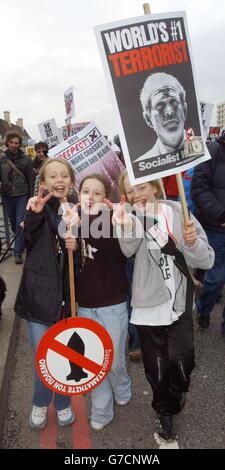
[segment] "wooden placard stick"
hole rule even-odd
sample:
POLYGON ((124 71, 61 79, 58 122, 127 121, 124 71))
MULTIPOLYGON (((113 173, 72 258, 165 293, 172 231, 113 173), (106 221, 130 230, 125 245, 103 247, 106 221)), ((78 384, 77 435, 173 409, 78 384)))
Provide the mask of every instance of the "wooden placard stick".
POLYGON ((147 15, 151 14, 150 7, 149 3, 145 3, 143 4, 144 14, 147 15))
MULTIPOLYGON (((186 200, 183 183, 182 177, 181 173, 177 174, 176 175, 176 180, 178 188, 179 195, 181 204, 185 227, 186 227, 189 222, 189 217, 187 205, 186 200)), ((149 3, 145 3, 143 4, 144 14, 147 15, 151 14, 150 6, 149 3)))
MULTIPOLYGON (((75 291, 75 287, 74 268, 74 264, 73 253, 72 249, 68 249, 68 253, 69 271, 69 278, 70 294, 71 314, 71 315, 74 319, 76 316, 76 310, 75 291)), ((70 224, 67 227, 67 233, 72 233, 70 224)))

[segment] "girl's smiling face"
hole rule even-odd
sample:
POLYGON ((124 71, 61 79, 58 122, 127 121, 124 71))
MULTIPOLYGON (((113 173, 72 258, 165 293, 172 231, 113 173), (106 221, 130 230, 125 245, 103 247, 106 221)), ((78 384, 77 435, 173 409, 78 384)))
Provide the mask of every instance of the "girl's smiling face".
POLYGON ((79 198, 81 205, 82 210, 85 212, 93 215, 98 213, 99 209, 104 201, 106 197, 106 191, 103 183, 98 180, 99 179, 93 178, 87 178, 82 185, 79 195, 79 198))
POLYGON ((157 191, 157 187, 149 182, 140 184, 135 186, 131 186, 128 177, 126 176, 124 180, 124 186, 126 194, 127 201, 132 205, 136 207, 140 210, 146 212, 146 205, 149 204, 154 203, 157 201, 156 196, 157 191))
POLYGON ((48 192, 52 192, 55 197, 61 199, 68 195, 72 186, 72 182, 71 177, 67 168, 64 164, 60 162, 55 162, 53 161, 47 165, 43 177, 43 183, 42 181, 44 187, 48 192))

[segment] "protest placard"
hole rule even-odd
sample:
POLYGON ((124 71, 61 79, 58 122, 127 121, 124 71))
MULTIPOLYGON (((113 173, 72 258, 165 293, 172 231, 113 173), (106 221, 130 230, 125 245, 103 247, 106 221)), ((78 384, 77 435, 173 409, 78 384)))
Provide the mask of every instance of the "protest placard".
MULTIPOLYGON (((76 134, 89 124, 90 121, 85 121, 83 122, 71 123, 71 130, 70 134, 71 136, 76 134)), ((67 126, 63 126, 62 129, 63 134, 63 138, 64 140, 68 138, 68 133, 67 126)))
POLYGON ((211 142, 215 142, 218 137, 219 137, 220 131, 220 127, 210 126, 209 129, 208 140, 211 142))
POLYGON ((77 190, 79 189, 79 185, 84 177, 92 173, 97 173, 105 176, 108 180, 111 186, 111 196, 113 201, 116 202, 119 200, 119 195, 117 187, 118 177, 124 166, 113 151, 108 142, 98 129, 94 122, 90 122, 85 128, 73 136, 69 138, 53 149, 49 153, 49 157, 52 158, 60 157, 67 161, 73 168, 75 172, 75 185, 77 190))
POLYGON ((71 87, 65 91, 64 94, 64 98, 66 114, 66 119, 70 119, 75 116, 74 99, 73 91, 73 87, 71 87))
POLYGON ((208 133, 211 120, 213 111, 214 105, 210 103, 201 101, 200 103, 201 111, 202 127, 203 125, 204 138, 206 142, 208 134, 208 133))
POLYGON ((53 118, 48 120, 47 120, 38 124, 38 127, 41 135, 41 139, 45 142, 46 142, 49 148, 53 147, 57 145, 61 142, 62 138, 56 125, 55 119, 53 118))
POLYGON ((106 76, 109 83, 118 121, 118 130, 131 183, 136 184, 183 171, 197 164, 210 158, 205 146, 195 82, 185 12, 178 12, 140 17, 98 26, 95 29, 100 52, 106 76))

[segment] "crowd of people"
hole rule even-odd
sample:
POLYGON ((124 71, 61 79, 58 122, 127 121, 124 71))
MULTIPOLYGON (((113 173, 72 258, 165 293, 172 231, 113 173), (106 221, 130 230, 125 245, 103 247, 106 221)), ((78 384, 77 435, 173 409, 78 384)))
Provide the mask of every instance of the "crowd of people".
MULTIPOLYGON (((14 250, 15 264, 25 263, 15 305, 15 312, 26 321, 33 357, 34 382, 32 404, 29 420, 31 428, 40 429, 47 424, 48 406, 53 400, 59 425, 64 426, 72 424, 75 419, 70 397, 51 392, 40 379, 35 366, 35 355, 39 342, 47 330, 66 315, 70 315, 67 249, 73 250, 76 273, 76 295, 78 316, 95 320, 109 332, 114 346, 113 366, 104 381, 91 392, 91 427, 99 432, 114 419, 114 401, 124 407, 132 398, 132 384, 126 368, 126 348, 128 343, 130 358, 142 358, 146 377, 152 389, 152 406, 158 415, 161 426, 159 436, 166 440, 174 439, 173 417, 183 409, 190 384, 191 373, 195 365, 193 337, 193 302, 194 290, 192 273, 199 269, 203 270, 202 291, 197 303, 198 319, 200 328, 209 328, 210 314, 225 282, 225 135, 221 135, 217 142, 208 146, 212 159, 197 166, 189 179, 189 194, 193 203, 188 224, 184 225, 177 189, 171 196, 167 191, 169 180, 165 180, 166 199, 162 191, 162 182, 158 180, 132 186, 126 169, 121 173, 118 185, 121 195, 121 202, 116 204, 110 198, 110 187, 105 175, 90 174, 81 181, 78 194, 74 192, 75 176, 71 166, 61 159, 48 159, 48 146, 42 141, 35 145, 36 158, 32 161, 21 149, 21 136, 15 132, 9 132, 5 139, 6 150, 0 161, 0 175, 2 200, 16 238, 14 250), (95 223, 101 213, 101 225, 108 224, 107 238, 95 223), (63 234, 58 229, 62 220, 74 229, 63 234), (74 203, 70 210, 58 210, 68 202, 74 203), (83 224, 91 230, 82 232, 83 224), (21 257, 26 249, 26 258, 21 257)), ((222 332, 225 336, 225 309, 223 310, 222 332)))

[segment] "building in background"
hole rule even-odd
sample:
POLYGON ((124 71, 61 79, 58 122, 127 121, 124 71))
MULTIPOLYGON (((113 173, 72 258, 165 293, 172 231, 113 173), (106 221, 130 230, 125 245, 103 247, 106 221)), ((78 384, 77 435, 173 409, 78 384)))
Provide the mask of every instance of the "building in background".
POLYGON ((225 126, 225 101, 221 102, 222 103, 217 104, 217 126, 221 128, 224 126, 225 126))
POLYGON ((21 135, 22 139, 22 147, 24 148, 28 146, 28 142, 30 142, 31 138, 24 127, 23 126, 23 120, 22 118, 18 118, 16 122, 16 124, 11 123, 10 118, 10 112, 8 111, 4 111, 4 119, 0 119, 0 154, 2 150, 3 152, 4 146, 4 139, 7 132, 12 130, 17 132, 21 135))

